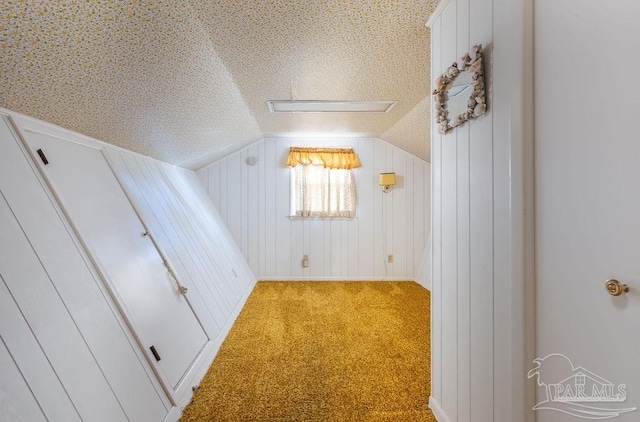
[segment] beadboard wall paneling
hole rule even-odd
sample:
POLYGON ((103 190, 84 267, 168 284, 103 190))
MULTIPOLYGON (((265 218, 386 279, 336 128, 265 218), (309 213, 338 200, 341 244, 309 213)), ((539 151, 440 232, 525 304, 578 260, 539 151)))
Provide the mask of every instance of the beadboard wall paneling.
POLYGON ((430 403, 448 421, 501 421, 524 420, 531 408, 525 409, 525 340, 527 335, 524 324, 525 304, 524 299, 525 271, 523 264, 525 245, 524 200, 531 192, 525 193, 523 147, 528 138, 521 124, 524 111, 524 46, 527 14, 524 0, 444 0, 429 20, 432 36, 432 75, 434 80, 477 43, 484 47, 485 82, 488 99, 487 114, 443 135, 432 127, 433 252, 432 295, 432 389, 430 403))
MULTIPOLYGON (((10 354, 47 420, 125 420, 134 421, 161 420, 168 414, 168 401, 158 382, 154 380, 151 369, 144 359, 106 292, 65 222, 61 211, 47 194, 44 183, 30 165, 17 137, 3 118, 0 122, 0 314, 0 339, 10 354)), ((0 406, 0 420, 26 420, 6 415, 4 406, 0 406)))
MULTIPOLYGON (((185 378, 185 384, 192 385, 199 383, 251 291, 256 279, 197 176, 194 172, 146 157, 8 110, 0 109, 0 114, 10 119, 18 134, 26 139, 36 132, 101 149, 144 223, 154 236, 182 284, 189 289, 187 297, 211 341, 185 378)), ((152 372, 129 329, 100 278, 100 274, 84 251, 69 222, 42 178, 35 180, 36 166, 31 160, 31 179, 17 173, 16 166, 29 167, 29 161, 38 155, 25 149, 22 153, 23 164, 16 158, 0 154, 9 163, 0 167, 0 185, 8 184, 14 190, 0 189, 1 193, 16 192, 6 199, 13 208, 19 203, 30 220, 28 225, 24 225, 22 214, 16 214, 39 258, 58 289, 57 294, 48 294, 36 304, 40 314, 63 300, 70 317, 53 315, 42 319, 49 324, 62 324, 73 318, 86 343, 86 348, 76 347, 68 340, 63 341, 64 356, 86 353, 95 358, 97 371, 102 373, 114 390, 117 399, 114 412, 121 411, 123 420, 156 420, 173 421, 179 419, 181 410, 192 397, 191 387, 172 407, 152 372), (142 367, 160 409, 152 416, 147 396, 120 394, 128 389, 142 390, 131 380, 128 385, 125 381, 135 375, 129 361, 123 360, 123 344, 128 347, 134 362, 142 367), (27 183, 33 184, 32 190, 40 189, 40 196, 33 194, 44 204, 49 203, 53 217, 43 218, 47 207, 26 196, 27 183), (50 235, 53 226, 65 234, 50 235), (78 255, 73 261, 70 250, 78 255), (120 340, 111 332, 119 332, 120 340)), ((7 334, 0 323, 0 333, 5 347, 11 352, 18 349, 15 360, 26 382, 47 416, 76 411, 73 405, 78 405, 79 416, 112 414, 104 409, 111 404, 113 395, 102 394, 85 379, 77 384, 73 377, 59 378, 61 395, 68 394, 67 407, 61 398, 54 403, 55 383, 48 371, 31 369, 46 366, 33 347, 25 351, 29 337, 21 334, 19 342, 7 334), (42 397, 41 391, 51 391, 42 397), (103 398, 94 402, 93 396, 103 398)), ((4 282, 10 287, 32 288, 28 282, 15 284, 14 278, 29 276, 24 271, 28 266, 9 277, 3 272, 4 282)), ((62 364, 49 359, 47 363, 57 375, 67 371, 68 362, 62 364)), ((17 316, 26 305, 15 295, 17 316)), ((3 250, 11 251, 11 242, 0 244, 3 250)), ((13 138, 7 144, 18 148, 19 140, 13 138)), ((18 318, 7 326, 20 327, 18 318)), ((74 420, 72 416, 65 414, 64 420, 74 420)), ((32 313, 25 313, 24 318, 30 319, 32 313)), ((0 301, 5 299, 0 288, 0 301)))
POLYGON ((255 277, 209 199, 196 175, 191 171, 126 151, 107 147, 107 152, 113 167, 143 220, 167 255, 181 283, 190 289, 188 297, 208 335, 219 346, 226 335, 224 327, 231 324, 255 283, 255 277))
MULTIPOLYGON (((265 138, 198 171, 198 176, 250 266, 259 279, 415 279, 421 265, 429 265, 423 258, 430 227, 430 164, 377 138, 265 138), (290 146, 318 146, 353 147, 364 165, 355 171, 358 195, 357 219, 299 220, 289 218, 290 170, 285 165, 290 146), (399 182, 390 193, 384 194, 378 185, 378 173, 394 171, 399 182), (303 255, 309 255, 309 268, 303 268, 301 264, 303 255), (256 165, 248 165, 247 160, 250 156, 258 159, 256 165), (386 257, 393 254, 393 263, 386 263, 386 257)), ((422 283, 428 286, 426 276, 422 283)))
MULTIPOLYGON (((2 397, 2 413, 8 420, 15 421, 22 421, 43 422, 47 421, 36 399, 33 395, 21 374, 10 353, 2 341, 0 343, 0 374, 2 374, 2 383, 0 386, 0 393, 2 397)), ((0 285, 0 289, 4 286, 0 285)))

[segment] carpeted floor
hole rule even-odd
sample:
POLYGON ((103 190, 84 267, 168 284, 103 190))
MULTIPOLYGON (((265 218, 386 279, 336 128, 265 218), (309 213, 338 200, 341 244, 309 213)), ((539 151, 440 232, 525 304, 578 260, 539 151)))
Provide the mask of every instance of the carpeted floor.
POLYGON ((259 282, 250 297, 190 404, 185 410, 181 422, 229 421, 293 422, 400 421, 405 422, 436 421, 427 406, 430 389, 430 300, 428 291, 414 282, 259 282))

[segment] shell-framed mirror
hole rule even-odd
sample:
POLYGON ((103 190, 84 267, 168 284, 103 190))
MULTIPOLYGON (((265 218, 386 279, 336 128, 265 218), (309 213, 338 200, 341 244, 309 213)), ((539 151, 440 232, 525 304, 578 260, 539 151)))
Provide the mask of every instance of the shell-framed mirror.
POLYGON ((438 125, 439 133, 444 134, 456 127, 460 126, 470 119, 478 117, 485 113, 487 105, 486 104, 482 50, 482 45, 474 45, 472 50, 464 55, 459 62, 454 62, 436 81, 436 88, 433 92, 435 100, 436 121, 438 125))

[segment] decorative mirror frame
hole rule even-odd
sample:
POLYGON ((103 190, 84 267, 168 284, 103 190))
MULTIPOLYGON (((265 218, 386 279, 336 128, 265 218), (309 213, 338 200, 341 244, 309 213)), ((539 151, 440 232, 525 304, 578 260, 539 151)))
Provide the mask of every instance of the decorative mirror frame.
POLYGON ((478 44, 473 46, 472 50, 464 55, 459 62, 454 62, 436 81, 436 88, 433 92, 435 99, 436 121, 438 125, 439 133, 444 134, 456 127, 460 126, 470 119, 478 117, 484 114, 486 110, 486 103, 482 53, 482 45, 478 44), (471 71, 474 88, 467 103, 467 110, 463 113, 449 118, 447 107, 447 92, 451 83, 458 75, 462 71, 471 71))

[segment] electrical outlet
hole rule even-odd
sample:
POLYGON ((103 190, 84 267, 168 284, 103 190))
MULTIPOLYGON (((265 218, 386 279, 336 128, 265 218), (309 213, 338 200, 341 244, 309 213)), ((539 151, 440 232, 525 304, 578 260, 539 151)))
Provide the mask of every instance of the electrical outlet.
POLYGON ((387 257, 387 262, 389 263, 393 263, 393 254, 389 254, 387 257))
POLYGON ((302 262, 301 261, 302 267, 303 268, 308 268, 309 266, 309 256, 307 255, 303 255, 302 262))

